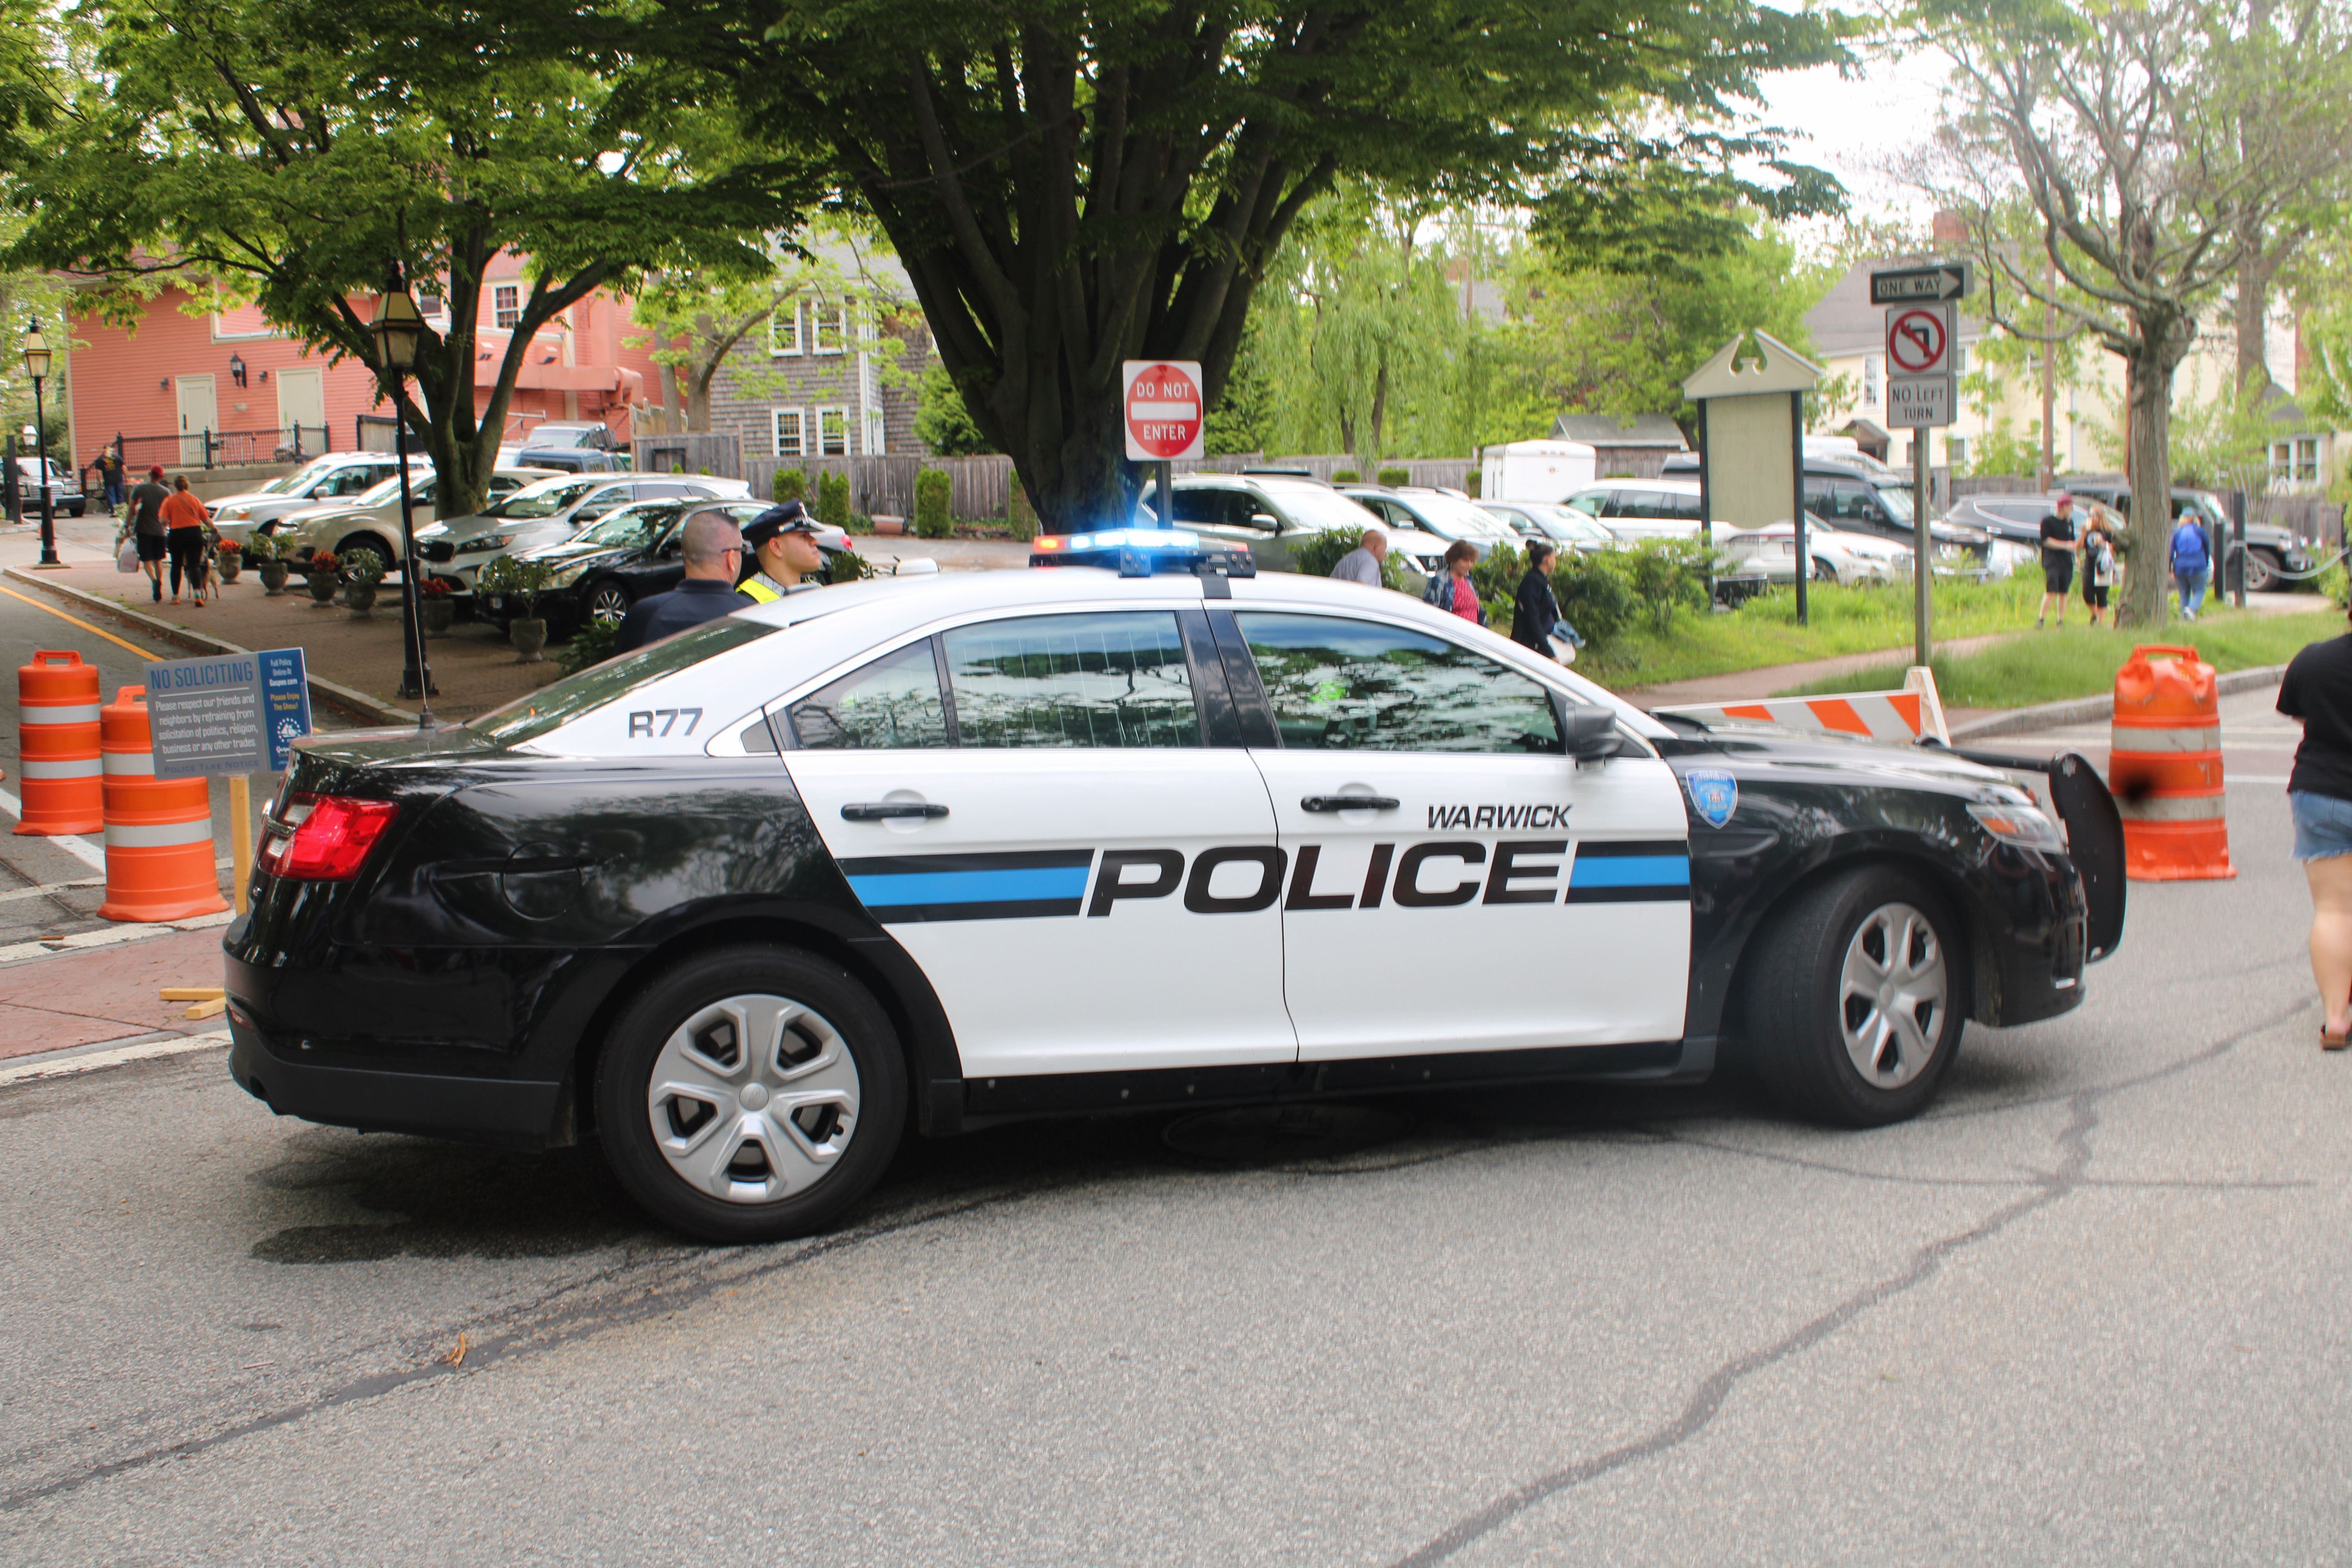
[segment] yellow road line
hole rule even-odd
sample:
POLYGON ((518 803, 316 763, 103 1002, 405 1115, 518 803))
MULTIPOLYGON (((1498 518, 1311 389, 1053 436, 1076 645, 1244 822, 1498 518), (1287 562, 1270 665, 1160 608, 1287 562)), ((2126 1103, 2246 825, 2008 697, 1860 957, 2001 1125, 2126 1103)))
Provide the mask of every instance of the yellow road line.
POLYGON ((143 660, 154 660, 160 656, 68 614, 42 601, 0 586, 0 595, 14 598, 55 616, 81 629, 91 633, 139 656, 143 660))

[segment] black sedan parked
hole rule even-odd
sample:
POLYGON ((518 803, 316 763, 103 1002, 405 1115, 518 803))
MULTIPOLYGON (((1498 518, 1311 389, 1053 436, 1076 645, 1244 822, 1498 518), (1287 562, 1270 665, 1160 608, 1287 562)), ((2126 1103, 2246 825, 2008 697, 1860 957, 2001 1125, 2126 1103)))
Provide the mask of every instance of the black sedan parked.
MULTIPOLYGON (((522 552, 518 561, 548 563, 553 568, 548 589, 540 599, 539 614, 551 624, 551 636, 560 638, 592 619, 619 620, 637 600, 676 587, 685 575, 680 531, 685 518, 710 505, 704 500, 644 501, 618 509, 569 541, 522 552)), ((511 595, 492 592, 480 595, 481 612, 503 625, 520 610, 511 595)), ((743 525, 770 509, 770 502, 739 500, 716 507, 743 525)), ((817 538, 833 576, 832 563, 849 551, 839 530, 826 529, 817 538)))

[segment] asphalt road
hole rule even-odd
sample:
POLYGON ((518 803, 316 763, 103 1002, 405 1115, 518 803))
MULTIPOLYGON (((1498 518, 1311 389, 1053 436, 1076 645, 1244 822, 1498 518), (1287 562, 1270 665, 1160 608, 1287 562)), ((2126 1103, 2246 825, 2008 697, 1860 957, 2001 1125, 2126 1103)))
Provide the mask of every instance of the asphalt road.
POLYGON ((2352 1261, 2352 1058, 2322 1056, 2302 942, 2307 909, 2279 784, 2231 787, 2235 881, 2134 886, 2126 939, 2072 1016, 2013 1032, 1971 1028, 1941 1101, 1915 1123, 1862 1135, 1797 1125, 1738 1092, 1582 1089, 1410 1099, 1291 1142, 1145 1121, 1024 1128, 909 1149, 883 1191, 835 1236, 787 1247, 716 1251, 682 1245, 641 1222, 582 1151, 525 1157, 276 1121, 228 1083, 216 1051, 0 1091, 0 1558, 21 1563, 2340 1563, 2352 1553, 2352 1415, 2342 1296, 2352 1261))

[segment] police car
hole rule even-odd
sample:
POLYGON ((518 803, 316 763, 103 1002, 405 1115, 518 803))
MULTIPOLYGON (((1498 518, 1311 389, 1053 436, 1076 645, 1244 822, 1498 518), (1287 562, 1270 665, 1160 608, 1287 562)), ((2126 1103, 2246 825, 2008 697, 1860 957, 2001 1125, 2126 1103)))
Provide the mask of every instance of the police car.
POLYGON ((1063 567, 839 585, 748 609, 572 677, 461 727, 313 737, 270 807, 246 916, 226 936, 233 1076, 276 1111, 333 1124, 541 1147, 595 1136, 625 1187, 652 1213, 695 1236, 734 1243, 806 1233, 872 1187, 907 1128, 933 1137, 1024 1118, 1557 1079, 1692 1083, 1743 1048, 1783 1102, 1818 1120, 1870 1126, 1916 1114, 1949 1070, 1966 1019, 2018 1026, 2075 1007, 2087 958, 2115 944, 2121 903, 2102 911, 2053 823, 2006 774, 1947 752, 1657 719, 1501 637, 1394 593, 1251 568, 1246 552, 1183 551, 1175 531, 1072 538, 1035 558, 1063 567))

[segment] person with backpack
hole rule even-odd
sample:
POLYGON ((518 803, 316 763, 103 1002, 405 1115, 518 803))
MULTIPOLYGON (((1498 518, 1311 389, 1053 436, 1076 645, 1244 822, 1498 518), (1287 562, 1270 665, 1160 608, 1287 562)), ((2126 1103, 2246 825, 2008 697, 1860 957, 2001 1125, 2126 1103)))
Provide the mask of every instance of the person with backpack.
POLYGON ((2210 569, 2210 551, 2203 521, 2194 510, 2183 510, 2170 541, 2170 562, 2178 590, 2182 619, 2192 622, 2198 619, 2210 569))
POLYGON ((1423 592, 1424 602, 1449 613, 1457 615, 1475 625, 1484 626, 1486 618, 1474 585, 1469 581, 1469 571, 1477 559, 1476 548, 1466 542, 1456 541, 1444 552, 1445 572, 1431 578, 1423 592))

